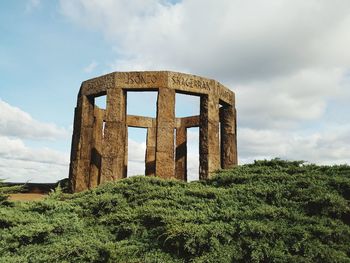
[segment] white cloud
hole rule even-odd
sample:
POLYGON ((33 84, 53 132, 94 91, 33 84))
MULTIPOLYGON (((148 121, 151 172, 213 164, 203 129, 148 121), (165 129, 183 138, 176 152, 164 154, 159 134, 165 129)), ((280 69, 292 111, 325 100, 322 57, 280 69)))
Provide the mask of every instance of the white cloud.
POLYGON ((65 138, 69 138, 69 133, 65 128, 61 128, 52 123, 44 123, 34 119, 27 113, 16 107, 12 106, 4 101, 0 99, 0 135, 22 138, 23 139, 50 140, 60 139, 65 138))
POLYGON ((319 120, 324 114, 327 108, 327 100, 339 98, 346 93, 347 88, 340 86, 345 73, 343 69, 304 69, 287 76, 277 77, 273 79, 257 81, 237 86, 236 89, 237 103, 239 111, 239 120, 241 125, 251 127, 287 129, 294 127, 302 121, 319 120))
POLYGON ((26 4, 25 10, 28 14, 29 13, 36 9, 40 6, 41 2, 40 0, 28 0, 26 4))
POLYGON ((350 21, 348 9, 350 5, 346 0, 333 2, 323 1, 257 1, 225 1, 195 0, 183 1, 175 5, 166 4, 162 1, 151 0, 147 1, 72 1, 60 0, 62 13, 77 23, 102 31, 115 45, 120 53, 125 57, 124 61, 116 63, 117 68, 127 65, 132 68, 141 65, 148 67, 166 67, 182 69, 224 79, 249 80, 279 74, 289 73, 301 67, 317 65, 336 66, 348 64, 350 57, 347 53, 339 52, 340 47, 344 52, 350 43, 350 37, 346 34, 350 21), (340 39, 341 45, 337 45, 340 39))
POLYGON ((344 126, 333 128, 331 127, 319 132, 313 132, 306 134, 295 132, 288 132, 265 130, 256 130, 248 128, 243 128, 239 130, 239 144, 240 162, 243 163, 250 162, 256 159, 270 158, 279 157, 284 159, 303 160, 316 163, 327 164, 341 164, 348 163, 350 159, 349 145, 350 139, 350 125, 344 125, 344 126))
MULTIPOLYGON (((345 145, 350 145, 350 138, 345 133, 350 129, 343 123, 349 123, 350 110, 347 104, 350 98, 350 54, 348 50, 350 43, 350 2, 346 0, 329 1, 309 0, 253 1, 235 0, 185 0, 175 4, 170 4, 162 0, 149 0, 140 2, 136 0, 105 1, 61 0, 60 5, 62 14, 75 23, 103 33, 118 55, 111 63, 110 70, 141 70, 164 69, 183 71, 214 78, 226 84, 236 92, 238 113, 239 137, 239 150, 241 161, 278 156, 288 158, 303 159, 321 163, 350 161, 345 145)), ((197 158, 189 152, 189 159, 197 158)))
POLYGON ((128 141, 128 176, 138 175, 142 175, 145 174, 145 160, 146 144, 137 142, 129 138, 128 141))
POLYGON ((68 177, 69 156, 68 153, 55 150, 48 147, 30 147, 26 145, 25 140, 29 140, 40 141, 40 144, 45 145, 45 142, 50 141, 64 139, 68 139, 69 132, 63 128, 59 128, 53 124, 41 122, 32 118, 29 114, 16 107, 12 106, 0 99, 0 178, 13 182, 23 182, 27 181, 36 182, 55 182, 60 179, 68 177))
POLYGON ((53 183, 57 181, 68 177, 68 165, 66 166, 58 165, 50 163, 42 163, 12 159, 5 159, 0 157, 0 178, 6 181, 11 182, 16 182, 49 183, 53 183))
POLYGON ((0 158, 36 162, 53 164, 58 165, 68 165, 69 161, 68 157, 69 158, 68 154, 59 152, 48 148, 43 148, 35 149, 25 146, 24 142, 18 138, 14 139, 8 137, 0 136, 0 158))
POLYGON ((94 61, 92 61, 89 65, 84 68, 83 70, 85 73, 89 73, 93 72, 98 65, 98 63, 94 61))
POLYGON ((60 179, 68 177, 68 172, 69 158, 68 153, 64 153, 47 148, 41 148, 35 149, 27 147, 22 140, 15 138, 16 139, 0 136, 0 178, 13 182, 24 182, 28 181, 35 182, 54 182, 60 179))

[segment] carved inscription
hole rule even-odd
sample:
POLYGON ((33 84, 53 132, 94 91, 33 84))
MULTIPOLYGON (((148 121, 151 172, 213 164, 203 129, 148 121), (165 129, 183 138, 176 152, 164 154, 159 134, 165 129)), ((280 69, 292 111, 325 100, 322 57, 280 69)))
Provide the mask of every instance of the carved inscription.
POLYGON ((86 81, 83 83, 85 91, 86 94, 88 95, 93 94, 100 91, 100 90, 104 90, 109 89, 114 87, 114 74, 108 74, 103 76, 86 81))
POLYGON ((131 85, 134 84, 155 84, 157 81, 157 76, 155 75, 148 75, 136 74, 127 73, 126 76, 127 76, 125 80, 125 84, 131 85))
POLYGON ((228 101, 230 101, 232 97, 231 93, 227 90, 224 88, 222 87, 218 90, 220 90, 220 97, 228 101))
POLYGON ((180 85, 178 86, 183 86, 191 88, 199 88, 204 89, 209 91, 210 89, 210 85, 208 81, 205 81, 189 77, 177 76, 173 76, 172 78, 173 84, 180 85))

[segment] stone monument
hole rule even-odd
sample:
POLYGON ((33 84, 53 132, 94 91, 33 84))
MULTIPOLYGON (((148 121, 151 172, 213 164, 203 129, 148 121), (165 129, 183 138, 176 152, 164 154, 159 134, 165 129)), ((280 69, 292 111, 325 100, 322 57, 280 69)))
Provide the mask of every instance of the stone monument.
POLYGON ((83 82, 78 95, 74 118, 74 127, 72 139, 71 155, 69 176, 73 192, 77 192, 92 188, 104 182, 121 179, 127 177, 128 127, 138 127, 147 128, 147 133, 145 161, 145 175, 166 178, 174 178, 187 181, 187 128, 199 126, 199 179, 208 179, 213 172, 221 168, 226 169, 237 165, 236 113, 235 106, 235 95, 231 90, 214 80, 192 75, 167 71, 146 71, 144 72, 116 72, 88 80, 83 82), (130 115, 126 114, 127 93, 134 91, 158 91, 156 118, 130 115), (200 115, 175 119, 175 93, 179 93, 200 96, 200 115), (106 95, 106 110, 102 109, 95 105, 95 98, 106 95))

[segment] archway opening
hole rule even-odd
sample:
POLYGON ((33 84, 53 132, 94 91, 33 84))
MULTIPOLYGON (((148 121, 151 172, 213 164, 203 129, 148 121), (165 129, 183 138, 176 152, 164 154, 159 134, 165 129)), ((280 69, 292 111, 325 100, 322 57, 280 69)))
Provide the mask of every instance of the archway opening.
POLYGON ((146 154, 147 131, 153 123, 152 124, 152 119, 156 117, 156 108, 157 98, 158 94, 157 91, 127 91, 127 107, 128 129, 127 136, 128 140, 127 153, 127 177, 135 175, 145 175, 145 171, 146 163, 145 164, 146 154))
POLYGON ((181 179, 183 178, 188 181, 199 180, 199 126, 200 104, 200 96, 191 95, 179 93, 176 93, 175 115, 177 119, 177 133, 175 149, 176 163, 176 170, 177 178, 181 179))
POLYGON ((187 128, 187 137, 189 144, 188 142, 187 151, 187 180, 188 182, 192 181, 199 180, 199 127, 193 127, 191 128, 187 128))
POLYGON ((145 164, 146 142, 146 137, 147 129, 142 128, 128 127, 128 145, 127 158, 128 162, 127 169, 127 177, 138 175, 145 175, 145 164))

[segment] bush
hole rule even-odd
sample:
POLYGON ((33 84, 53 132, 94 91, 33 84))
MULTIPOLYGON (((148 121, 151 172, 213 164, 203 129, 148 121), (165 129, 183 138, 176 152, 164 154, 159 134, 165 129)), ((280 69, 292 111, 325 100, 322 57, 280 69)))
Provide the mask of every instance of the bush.
POLYGON ((9 194, 12 193, 18 192, 22 190, 23 188, 23 186, 8 186, 4 184, 2 179, 0 179, 0 206, 4 205, 8 205, 9 204, 8 199, 9 194))
POLYGON ((187 183, 171 180, 165 180, 149 177, 134 177, 106 184, 93 190, 71 195, 64 194, 59 191, 41 202, 16 203, 14 207, 0 207, 0 262, 350 262, 350 167, 345 165, 339 166, 320 166, 274 159, 270 161, 257 161, 253 164, 239 166, 235 169, 219 171, 215 177, 206 181, 187 183))

